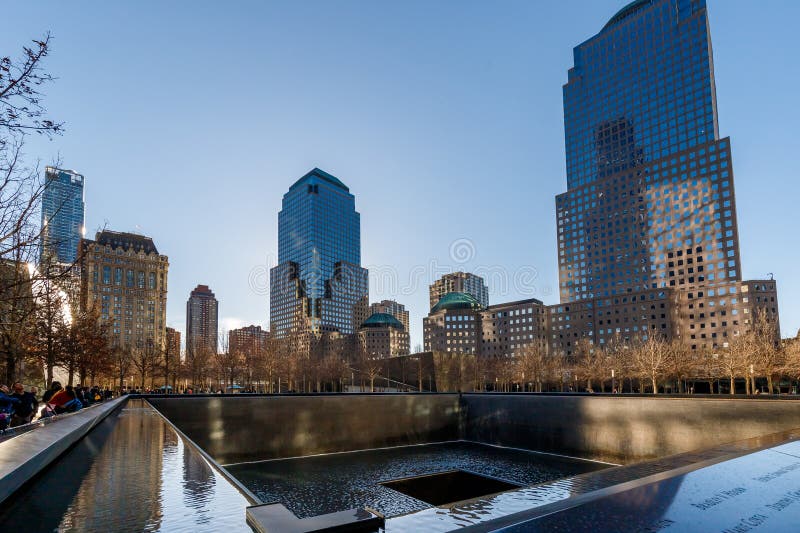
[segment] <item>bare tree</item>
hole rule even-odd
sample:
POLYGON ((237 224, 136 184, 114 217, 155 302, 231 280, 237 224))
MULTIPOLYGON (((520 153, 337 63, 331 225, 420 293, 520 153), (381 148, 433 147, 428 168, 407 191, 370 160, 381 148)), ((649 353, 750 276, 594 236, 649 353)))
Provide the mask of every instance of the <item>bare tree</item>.
POLYGON ((221 378, 222 383, 232 390, 236 382, 242 368, 242 359, 241 354, 237 351, 231 351, 229 344, 229 337, 227 332, 223 332, 220 338, 220 347, 214 355, 215 362, 221 378))
POLYGON ((263 362, 263 371, 266 382, 267 392, 272 393, 280 393, 280 377, 281 347, 282 339, 270 338, 265 343, 263 362), (277 380, 277 388, 275 383, 277 380))
POLYGON ((23 148, 26 133, 33 132, 49 135, 61 133, 62 125, 47 118, 41 99, 40 87, 54 78, 42 71, 42 61, 48 55, 50 38, 49 34, 39 41, 33 41, 34 46, 24 47, 21 58, 0 57, 0 259, 3 271, 0 275, 0 348, 5 366, 5 378, 7 382, 15 381, 18 370, 27 354, 24 348, 25 339, 35 308, 32 273, 27 266, 36 262, 41 229, 37 217, 44 184, 37 165, 27 165, 24 160, 23 148))
MULTIPOLYGON (((51 37, 48 32, 41 40, 33 40, 33 46, 25 46, 21 57, 15 60, 7 56, 0 58, 0 131, 5 131, 11 134, 23 134, 27 132, 34 132, 49 135, 61 133, 64 125, 47 118, 40 90, 42 86, 54 80, 52 76, 42 70, 42 62, 49 53, 51 37)), ((8 139, 0 137, 0 149, 4 146, 8 139)))
POLYGON ((735 394, 735 380, 739 377, 745 378, 745 392, 749 395, 751 382, 748 374, 750 366, 753 362, 753 353, 754 349, 753 344, 754 337, 751 333, 745 331, 734 337, 729 343, 729 347, 721 352, 720 365, 724 375, 729 379, 731 395, 735 394))
POLYGON ((142 390, 146 389, 146 378, 152 375, 157 359, 158 351, 152 339, 148 339, 143 342, 139 342, 131 351, 131 363, 133 367, 137 372, 139 379, 139 385, 142 390))
POLYGON ((669 344, 660 335, 649 335, 646 339, 633 346, 632 353, 633 370, 640 376, 650 382, 654 394, 658 394, 658 382, 666 376, 670 367, 672 354, 669 344))
POLYGON ((61 355, 66 349, 65 343, 68 332, 66 309, 66 299, 58 287, 52 280, 44 279, 31 287, 33 298, 29 303, 33 311, 30 333, 29 350, 36 355, 43 366, 46 374, 46 385, 49 387, 53 380, 54 367, 61 362, 61 355))
POLYGON ((593 384, 596 379, 599 380, 601 388, 605 375, 605 369, 607 365, 603 351, 592 344, 589 340, 584 338, 579 340, 575 346, 575 362, 574 371, 579 380, 585 381, 587 390, 593 391, 593 384))
POLYGON ((74 339, 73 346, 77 351, 75 358, 81 381, 85 386, 86 379, 91 378, 93 382, 99 374, 109 372, 111 365, 111 353, 109 329, 108 324, 101 318, 98 306, 93 306, 75 314, 70 325, 70 336, 74 339))
MULTIPOLYGON (((777 322, 769 316, 765 310, 755 309, 752 314, 751 330, 746 334, 751 337, 752 357, 754 368, 754 374, 766 377, 768 390, 771 395, 774 391, 773 381, 785 364, 785 355, 779 342, 780 338, 777 322)), ((751 392, 754 392, 754 382, 751 386, 751 392)))
POLYGON ((686 381, 691 377, 695 377, 698 373, 698 359, 693 351, 680 339, 674 339, 669 345, 671 356, 669 360, 667 372, 671 378, 677 382, 679 394, 684 394, 686 387, 686 381))
POLYGON ((360 373, 368 379, 370 384, 370 392, 375 392, 375 379, 380 375, 382 367, 382 362, 379 360, 371 357, 366 352, 366 350, 360 350, 360 356, 359 367, 360 373))
POLYGON ((547 355, 542 347, 537 343, 530 343, 521 348, 520 352, 517 356, 517 367, 520 373, 519 379, 524 392, 527 383, 532 383, 535 392, 542 392, 543 384, 552 377, 552 371, 551 358, 547 355))
POLYGON ((131 368, 132 362, 132 355, 130 349, 118 345, 111 348, 112 365, 116 379, 118 380, 118 387, 121 392, 124 387, 125 378, 131 368))

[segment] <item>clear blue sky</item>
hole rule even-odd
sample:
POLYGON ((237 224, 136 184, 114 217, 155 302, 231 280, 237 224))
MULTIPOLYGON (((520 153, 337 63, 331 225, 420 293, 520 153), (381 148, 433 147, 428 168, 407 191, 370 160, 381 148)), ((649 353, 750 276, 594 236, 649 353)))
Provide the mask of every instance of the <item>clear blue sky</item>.
MULTIPOLYGON (((558 297, 554 196, 566 190, 561 89, 572 61, 572 47, 595 34, 627 0, 377 2, 371 1, 244 2, 152 1, 127 2, 16 2, 5 4, 0 54, 17 53, 23 43, 50 30, 54 37, 52 54, 45 66, 60 79, 46 90, 51 115, 66 122, 66 134, 51 141, 33 139, 27 153, 47 164, 60 155, 63 165, 86 175, 87 229, 136 230, 153 237, 160 252, 170 256, 168 324, 183 331, 186 298, 196 283, 209 284, 218 296, 223 326, 269 322, 263 273, 276 262, 278 213, 282 195, 295 180, 315 165, 339 177, 352 189, 362 218, 362 263, 381 277, 372 283, 371 300, 395 297, 411 309, 412 346, 421 341, 429 279, 441 269, 476 269, 492 273, 491 303, 532 296, 556 304, 558 297), (451 243, 467 238, 471 260, 460 264, 451 257, 451 243), (508 287, 500 287, 500 267, 509 273, 508 287), (396 270, 397 285, 386 282, 390 266, 396 270)), ((762 278, 773 271, 778 281, 783 336, 794 335, 800 325, 800 280, 794 277, 800 255, 796 237, 800 111, 797 98, 800 75, 796 23, 800 18, 800 2, 793 0, 708 0, 714 50, 721 135, 731 136, 744 278, 762 278)))

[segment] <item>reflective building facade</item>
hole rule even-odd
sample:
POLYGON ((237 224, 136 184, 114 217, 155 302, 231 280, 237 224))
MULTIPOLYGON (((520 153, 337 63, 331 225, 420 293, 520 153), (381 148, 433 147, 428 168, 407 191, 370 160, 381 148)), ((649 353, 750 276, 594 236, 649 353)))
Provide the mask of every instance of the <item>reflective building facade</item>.
POLYGON ((360 267, 360 215, 355 209, 355 199, 346 185, 337 178, 319 169, 315 168, 293 184, 283 198, 282 209, 279 214, 278 263, 270 272, 270 301, 271 333, 277 337, 283 337, 293 331, 303 330, 312 333, 336 332, 353 335, 368 315, 368 271, 360 267))
MULTIPOLYGON (((712 49, 705 0, 636 0, 615 14, 598 34, 574 48, 574 66, 563 89, 568 191, 556 197, 561 305, 554 308, 551 319, 552 341, 557 348, 569 351, 579 337, 587 336, 602 344, 612 335, 643 338, 657 331, 668 337, 681 336, 695 349, 715 349, 751 322, 742 284, 730 140, 719 137, 712 49)), ((766 308, 777 318, 777 302, 775 297, 766 308)))
POLYGON ((69 264, 76 262, 79 243, 83 236, 84 224, 84 176, 71 170, 64 170, 48 166, 45 170, 45 185, 42 195, 41 225, 43 229, 41 247, 41 258, 51 257, 56 263, 69 264))

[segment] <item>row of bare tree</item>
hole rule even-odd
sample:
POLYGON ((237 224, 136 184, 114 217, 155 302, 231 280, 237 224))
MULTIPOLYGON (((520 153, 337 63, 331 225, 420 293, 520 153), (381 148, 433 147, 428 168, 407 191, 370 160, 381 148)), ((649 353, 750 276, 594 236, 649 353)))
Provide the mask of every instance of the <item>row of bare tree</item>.
POLYGON ((679 339, 667 340, 655 335, 641 341, 625 342, 613 339, 604 345, 595 345, 584 339, 578 342, 570 356, 548 355, 537 346, 529 346, 517 357, 509 361, 500 381, 507 387, 511 385, 528 390, 572 390, 650 392, 656 394, 660 391, 681 393, 692 392, 698 382, 706 383, 709 392, 720 391, 720 382, 725 383, 730 394, 735 394, 737 382, 744 382, 745 394, 757 393, 756 379, 765 382, 766 392, 779 392, 776 386, 782 379, 797 380, 800 376, 800 337, 780 343, 775 324, 766 313, 755 313, 750 329, 731 339, 728 345, 711 353, 693 350, 679 339))

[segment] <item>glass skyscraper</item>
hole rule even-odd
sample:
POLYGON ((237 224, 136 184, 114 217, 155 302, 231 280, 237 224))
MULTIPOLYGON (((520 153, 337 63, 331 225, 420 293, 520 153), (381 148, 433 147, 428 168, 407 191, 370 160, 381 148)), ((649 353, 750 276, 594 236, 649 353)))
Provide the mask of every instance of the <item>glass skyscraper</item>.
POLYGON ((84 224, 84 177, 70 170, 64 170, 48 166, 45 170, 45 184, 42 197, 41 221, 42 233, 40 252, 41 260, 51 259, 59 263, 68 264, 74 263, 77 257, 79 242, 83 236, 84 224))
POLYGON ((345 184, 335 177, 319 169, 315 168, 293 184, 283 198, 282 209, 279 214, 278 265, 270 271, 270 306, 272 335, 281 337, 299 329, 315 333, 335 332, 352 335, 367 317, 368 301, 368 272, 360 266, 360 215, 355 209, 355 199, 345 184))
MULTIPOLYGON (((697 349, 719 347, 749 323, 748 285, 742 284, 730 141, 719 137, 712 51, 705 0, 637 0, 622 8, 596 35, 574 48, 574 65, 563 88, 567 179, 568 191, 556 197, 561 305, 553 313, 553 337, 566 347, 583 335, 603 343, 612 335, 643 338, 657 331, 666 336, 678 335, 697 349)), ((777 319, 777 305, 772 281, 771 306, 777 319)))

